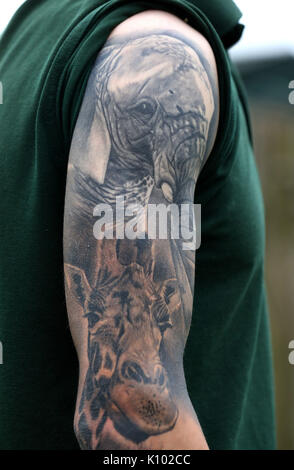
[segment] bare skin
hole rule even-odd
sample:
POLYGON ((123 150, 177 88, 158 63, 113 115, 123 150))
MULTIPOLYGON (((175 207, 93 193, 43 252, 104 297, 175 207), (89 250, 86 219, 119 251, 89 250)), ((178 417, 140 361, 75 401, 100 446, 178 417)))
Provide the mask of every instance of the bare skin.
MULTIPOLYGON (((98 57, 90 78, 74 135, 69 159, 64 226, 64 244, 65 282, 70 325, 80 364, 80 377, 74 425, 78 440, 82 449, 208 449, 207 444, 187 392, 183 368, 183 355, 191 320, 194 289, 195 250, 183 250, 182 239, 172 239, 169 231, 166 240, 150 238, 145 218, 149 204, 192 205, 197 178, 213 146, 218 122, 218 92, 216 66, 210 46, 202 36, 179 19, 165 12, 149 11, 132 17, 115 29, 98 57), (143 224, 135 230, 137 238, 129 239, 120 236, 122 227, 114 222, 112 239, 106 239, 107 223, 103 224, 103 236, 97 236, 97 207, 103 204, 116 210, 117 197, 123 198, 126 206, 139 204, 143 209, 143 224)), ((132 219, 129 215, 124 221, 123 230, 132 219)))

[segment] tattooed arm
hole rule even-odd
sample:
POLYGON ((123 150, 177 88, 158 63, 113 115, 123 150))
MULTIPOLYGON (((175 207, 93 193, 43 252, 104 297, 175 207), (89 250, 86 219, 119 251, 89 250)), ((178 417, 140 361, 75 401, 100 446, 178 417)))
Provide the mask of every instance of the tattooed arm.
POLYGON ((179 19, 163 12, 150 11, 132 17, 116 28, 98 57, 89 82, 74 134, 69 161, 65 210, 64 239, 65 280, 70 326, 80 362, 80 378, 74 425, 81 449, 205 449, 207 445, 187 393, 183 368, 183 354, 191 320, 194 285, 195 251, 183 238, 189 223, 184 208, 193 220, 191 208, 197 177, 213 145, 218 121, 218 99, 216 67, 211 49, 203 37, 179 19))

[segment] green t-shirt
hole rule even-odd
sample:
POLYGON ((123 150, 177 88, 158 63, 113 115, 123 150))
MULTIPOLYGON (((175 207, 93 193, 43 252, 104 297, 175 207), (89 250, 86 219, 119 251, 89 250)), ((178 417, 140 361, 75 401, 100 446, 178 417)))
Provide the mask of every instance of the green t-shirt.
POLYGON ((0 449, 72 449, 78 447, 72 426, 78 377, 78 365, 68 326, 63 283, 62 228, 66 172, 71 138, 90 72, 98 53, 113 28, 128 17, 143 10, 156 8, 168 11, 186 20, 207 38, 215 52, 220 82, 220 125, 214 149, 198 180, 195 202, 202 204, 202 246, 197 252, 195 297, 192 324, 184 359, 188 390, 211 449, 271 449, 275 447, 272 364, 264 279, 264 219, 262 197, 251 144, 248 116, 242 91, 225 49, 238 39, 242 28, 238 24, 240 13, 231 0, 161 0, 153 1, 111 0, 27 0, 14 17, 1 40, 0 65, 0 78, 3 88, 3 102, 0 106, 0 294, 0 340, 3 346, 3 363, 0 367, 0 449))

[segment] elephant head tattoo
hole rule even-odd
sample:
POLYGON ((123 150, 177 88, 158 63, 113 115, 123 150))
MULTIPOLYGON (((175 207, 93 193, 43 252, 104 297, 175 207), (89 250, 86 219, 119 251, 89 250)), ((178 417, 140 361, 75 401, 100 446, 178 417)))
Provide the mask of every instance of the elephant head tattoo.
POLYGON ((99 193, 100 199, 111 202, 113 196, 112 185, 112 174, 118 174, 120 179, 120 194, 125 194, 127 199, 137 197, 141 203, 148 203, 151 188, 146 186, 146 177, 152 178, 152 185, 162 190, 166 201, 179 203, 193 200, 196 175, 205 157, 210 124, 215 108, 211 84, 208 76, 197 54, 189 45, 178 39, 162 34, 140 38, 106 48, 95 69, 95 111, 90 133, 87 140, 88 150, 83 162, 79 159, 80 169, 89 175, 89 169, 99 184, 99 193))

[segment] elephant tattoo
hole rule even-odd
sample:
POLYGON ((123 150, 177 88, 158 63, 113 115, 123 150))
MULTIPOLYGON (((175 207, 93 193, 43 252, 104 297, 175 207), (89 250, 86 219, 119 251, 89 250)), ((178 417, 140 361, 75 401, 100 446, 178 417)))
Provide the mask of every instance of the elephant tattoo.
MULTIPOLYGON (((164 196, 168 202, 182 203, 188 201, 193 201, 196 175, 204 161, 210 125, 214 111, 214 99, 209 78, 196 52, 189 46, 178 39, 163 35, 151 35, 145 38, 139 38, 118 46, 108 46, 94 68, 95 104, 94 116, 87 142, 88 151, 82 161, 80 152, 73 156, 73 164, 77 158, 80 174, 92 174, 97 184, 95 186, 96 200, 114 203, 116 195, 124 195, 127 203, 136 203, 147 204, 153 185, 162 190, 164 196)), ((86 186, 83 179, 81 185, 86 186)))
POLYGON ((69 227, 68 247, 65 253, 65 278, 68 295, 75 299, 76 309, 87 323, 87 371, 84 376, 76 421, 81 448, 101 448, 105 427, 110 421, 118 434, 133 444, 140 444, 150 437, 171 431, 176 424, 179 413, 171 383, 172 365, 166 363, 166 349, 173 350, 166 337, 172 338, 172 330, 183 350, 191 319, 195 262, 194 253, 181 251, 178 240, 168 240, 162 246, 155 239, 133 240, 97 240, 88 236, 85 249, 85 234, 92 234, 93 208, 100 202, 115 206, 117 196, 124 196, 126 204, 139 204, 145 208, 154 197, 166 204, 193 203, 196 178, 207 157, 207 151, 215 124, 216 105, 210 73, 194 47, 177 37, 166 34, 151 35, 107 43, 100 54, 90 77, 81 113, 88 116, 88 124, 78 121, 71 151, 69 170, 70 219, 64 226, 69 227))

